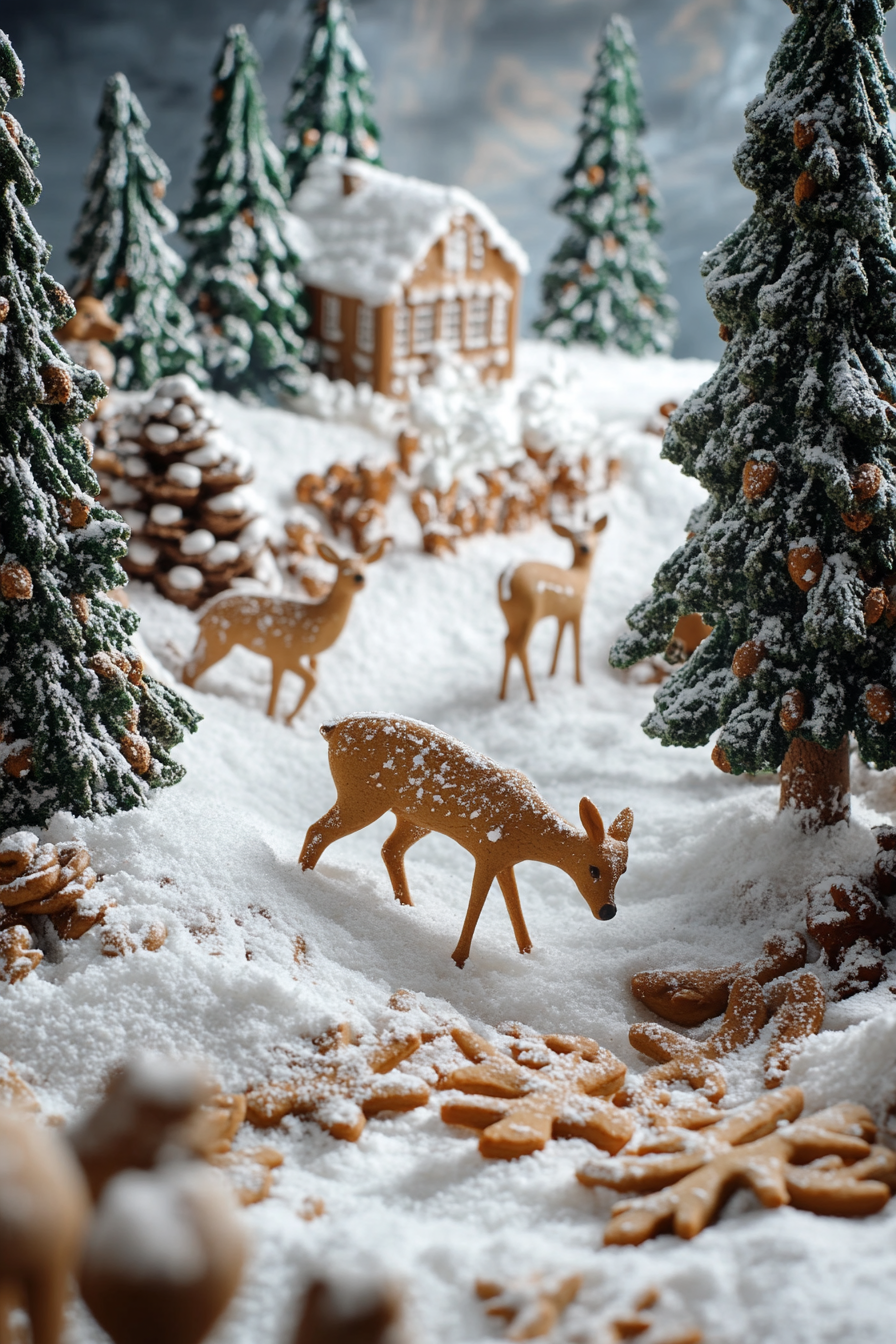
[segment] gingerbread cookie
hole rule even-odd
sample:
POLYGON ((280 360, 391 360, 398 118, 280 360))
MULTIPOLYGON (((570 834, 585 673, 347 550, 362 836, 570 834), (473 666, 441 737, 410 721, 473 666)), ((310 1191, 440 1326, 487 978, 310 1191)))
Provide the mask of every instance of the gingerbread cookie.
POLYGON ((278 1125, 286 1115, 308 1115, 335 1138, 353 1142, 359 1139, 369 1117, 383 1111, 406 1111, 425 1105, 430 1095, 429 1087, 412 1075, 394 1072, 398 1064, 412 1055, 421 1045, 421 1037, 415 1033, 354 1042, 347 1024, 341 1024, 312 1043, 313 1049, 292 1059, 285 1079, 251 1089, 247 1096, 247 1119, 262 1129, 278 1125))
POLYGON ((479 1279, 475 1286, 477 1298, 486 1303, 485 1314, 508 1322, 507 1339, 517 1341, 543 1337, 552 1333, 558 1324, 562 1314, 578 1294, 582 1284, 582 1276, 577 1274, 566 1276, 557 1275, 549 1276, 536 1275, 502 1282, 479 1279))

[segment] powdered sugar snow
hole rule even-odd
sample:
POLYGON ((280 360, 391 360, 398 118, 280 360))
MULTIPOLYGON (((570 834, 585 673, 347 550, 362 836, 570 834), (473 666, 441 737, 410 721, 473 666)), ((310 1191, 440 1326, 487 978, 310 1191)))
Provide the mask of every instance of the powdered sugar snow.
MULTIPOLYGON (((595 560, 584 618, 584 686, 573 684, 571 647, 564 647, 556 678, 547 678, 554 628, 537 627, 529 648, 539 702, 530 705, 517 670, 506 703, 497 700, 505 631, 495 589, 502 570, 529 557, 567 565, 570 545, 542 524, 529 533, 471 538, 449 562, 425 556, 405 497, 389 505, 395 549, 370 571, 342 636, 320 659, 318 688, 291 729, 264 716, 271 665, 238 649, 186 693, 206 718, 178 753, 189 774, 144 810, 88 822, 57 816, 43 839, 83 838, 132 929, 162 919, 170 932, 162 950, 103 958, 97 929, 78 942, 48 948, 43 964, 17 986, 0 985, 0 1044, 51 1111, 71 1118, 95 1100, 110 1066, 141 1048, 206 1060, 224 1087, 235 1090, 273 1078, 283 1051, 343 1020, 361 1034, 396 1022, 389 995, 403 987, 434 1012, 463 1016, 479 1032, 507 1020, 594 1037, 637 1071, 646 1066, 628 1044, 628 1026, 648 1015, 628 991, 632 972, 655 967, 713 965, 756 956, 769 931, 802 925, 807 887, 829 873, 867 867, 875 847, 868 826, 891 817, 896 800, 893 777, 857 770, 853 825, 808 838, 778 818, 775 781, 722 776, 705 750, 664 749, 640 732, 652 690, 609 670, 606 653, 662 560, 677 546, 700 490, 659 458, 660 440, 640 430, 660 402, 680 399, 710 372, 705 363, 568 353, 577 413, 595 412, 623 462, 620 480, 604 498, 610 520, 595 560), (517 873, 534 952, 519 956, 498 890, 487 901, 464 971, 450 961, 471 890, 472 860, 446 837, 429 835, 407 857, 413 908, 396 903, 379 855, 391 817, 334 844, 314 872, 296 866, 305 831, 335 798, 318 724, 369 709, 422 719, 531 778, 543 799, 572 821, 587 794, 607 821, 628 805, 636 818, 614 922, 598 923, 562 871, 532 863, 517 873)), ((666 1236, 638 1248, 602 1248, 602 1230, 614 1196, 583 1189, 574 1172, 595 1151, 582 1140, 563 1140, 514 1163, 485 1161, 476 1134, 443 1125, 436 1094, 425 1108, 371 1119, 357 1144, 338 1142, 311 1122, 291 1118, 265 1136, 286 1155, 270 1199, 243 1212, 256 1246, 243 1291, 214 1338, 222 1344, 287 1338, 298 1292, 315 1273, 346 1269, 407 1284, 411 1328, 422 1344, 495 1338, 500 1331, 472 1292, 475 1278, 508 1279, 534 1272, 582 1273, 585 1285, 561 1337, 625 1310, 647 1284, 657 1285, 712 1344, 803 1344, 849 1340, 890 1344, 896 1208, 853 1224, 792 1209, 765 1210, 743 1193, 730 1202, 720 1222, 689 1244, 666 1236), (324 1199, 326 1212, 309 1223, 296 1215, 308 1197, 324 1199)), ((806 1088, 807 1109, 847 1098, 869 1104, 882 1125, 896 1093, 896 1004, 886 985, 829 1008, 823 1033, 808 1044, 786 1078, 806 1088)), ((358 426, 218 400, 223 427, 252 451, 265 511, 282 520, 299 473, 382 453, 382 441, 358 426)), ((149 652, 175 676, 195 637, 196 617, 135 582, 130 590, 149 652)), ((729 1069, 729 1102, 760 1092, 767 1030, 729 1069)), ((546 348, 532 343, 521 350, 521 380, 548 366, 546 348)), ((99 1333, 79 1311, 69 1329, 69 1344, 98 1340, 99 1333)), ((280 718, 295 704, 300 683, 286 676, 280 718)))

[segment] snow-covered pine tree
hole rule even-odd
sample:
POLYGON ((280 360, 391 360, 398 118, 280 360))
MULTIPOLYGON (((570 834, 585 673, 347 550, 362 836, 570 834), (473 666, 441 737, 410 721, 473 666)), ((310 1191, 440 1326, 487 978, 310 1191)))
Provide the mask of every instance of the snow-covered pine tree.
POLYGON ((662 454, 701 482, 710 495, 689 521, 688 540, 660 567, 651 596, 628 615, 633 631, 618 641, 610 658, 617 667, 663 649, 679 613, 700 611, 714 631, 658 691, 644 730, 665 744, 702 745, 720 728, 712 759, 725 772, 782 770, 781 804, 813 809, 825 824, 848 815, 848 733, 854 732, 863 761, 879 769, 896 765, 896 469, 896 146, 888 118, 896 90, 880 36, 893 0, 789 0, 796 15, 771 62, 764 92, 746 108, 746 136, 734 159, 735 171, 757 198, 751 216, 703 260, 706 293, 727 344, 718 371, 672 415, 662 454))
POLYGON ((287 186, 281 154, 269 136, 264 100, 258 80, 259 59, 242 24, 229 27, 215 69, 208 131, 195 183, 195 201, 181 217, 181 232, 192 247, 185 295, 195 312, 207 366, 215 389, 249 397, 301 392, 305 386, 302 333, 308 324, 303 288, 297 274, 299 259, 290 240, 292 222, 286 211, 287 186))
POLYGON ((120 517, 95 504, 98 482, 89 464, 90 447, 78 427, 107 389, 98 375, 73 364, 52 333, 75 314, 69 295, 45 270, 50 250, 34 228, 26 209, 40 196, 37 148, 6 108, 24 89, 24 73, 7 36, 0 32, 0 802, 0 830, 13 825, 44 825, 53 813, 64 808, 78 815, 116 812, 145 802, 151 787, 175 783, 184 773, 168 752, 198 720, 186 702, 149 678, 128 641, 139 623, 136 614, 104 595, 126 578, 117 561, 126 549, 127 529, 120 517))
POLYGON ((635 355, 670 351, 677 329, 675 301, 666 293, 667 275, 656 240, 660 227, 658 199, 640 141, 646 127, 637 53, 631 28, 625 17, 612 16, 597 55, 596 76, 585 94, 578 152, 564 176, 569 185, 553 209, 569 220, 571 229, 552 258, 542 279, 543 312, 534 325, 544 336, 565 344, 576 341, 619 348, 635 355))
POLYGON ((294 78, 284 114, 286 170, 293 194, 305 176, 309 162, 320 152, 334 153, 380 165, 380 133, 372 114, 373 99, 367 63, 353 33, 354 16, 347 0, 308 0, 312 26, 303 60, 294 78))
POLYGON ((87 193, 68 256, 78 272, 72 289, 76 297, 87 293, 104 300, 113 318, 124 326, 124 333, 112 349, 117 358, 116 384, 124 388, 147 388, 162 376, 185 372, 201 382, 207 382, 192 314, 176 291, 184 273, 184 262, 162 237, 176 227, 176 217, 162 202, 171 175, 163 162, 149 147, 145 136, 150 123, 123 73, 111 76, 105 86, 98 122, 101 139, 87 175, 87 193))

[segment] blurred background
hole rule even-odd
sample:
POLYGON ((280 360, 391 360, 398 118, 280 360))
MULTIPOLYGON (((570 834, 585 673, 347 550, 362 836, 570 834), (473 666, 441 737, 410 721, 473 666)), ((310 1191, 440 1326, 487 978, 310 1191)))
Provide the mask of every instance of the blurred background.
MULTIPOLYGON (((464 185, 488 203, 528 250, 533 266, 525 297, 524 330, 538 311, 540 273, 564 229, 549 207, 559 191, 561 174, 575 151, 581 96, 590 78, 597 41, 610 14, 620 12, 631 21, 640 50, 649 128, 647 146, 665 202, 664 247, 682 323, 675 354, 718 357, 717 327, 703 296, 698 259, 749 212, 753 200, 734 177, 730 160, 742 134, 744 104, 761 90, 769 59, 791 14, 783 0, 354 0, 358 39, 371 67, 385 166, 406 173, 464 185)), ((199 153, 210 86, 209 71, 226 25, 243 21, 264 61, 263 79, 274 137, 281 140, 280 117, 291 77, 300 59, 308 27, 307 0, 4 0, 2 22, 26 66, 26 96, 14 111, 40 147, 44 195, 32 216, 56 252, 50 268, 64 283, 70 271, 65 257, 96 135, 94 124, 105 76, 124 71, 153 123, 149 139, 173 172, 168 202, 176 210, 186 201, 199 153)))

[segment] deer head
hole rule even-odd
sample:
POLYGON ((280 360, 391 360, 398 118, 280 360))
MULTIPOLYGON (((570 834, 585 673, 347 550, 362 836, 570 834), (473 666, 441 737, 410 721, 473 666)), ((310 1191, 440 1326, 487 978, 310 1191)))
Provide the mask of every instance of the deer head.
POLYGON ((564 525, 552 520, 551 525, 553 531, 558 535, 570 540, 573 546, 574 556, 574 564, 580 564, 592 558, 597 548, 597 538, 607 526, 608 516, 604 515, 593 523, 586 523, 582 528, 574 530, 564 525))
POLYGON ((606 831, 598 809, 588 797, 582 797, 579 810, 580 819, 585 832, 579 857, 576 863, 567 869, 596 918, 606 922, 617 914, 614 895, 617 882, 627 869, 628 843, 633 824, 633 814, 629 808, 624 808, 606 831))
POLYGON ((389 543, 390 538, 383 538, 359 555, 343 557, 325 541, 318 541, 316 547, 318 555, 327 562, 336 566, 338 570, 335 587, 340 584, 353 590, 359 590, 364 586, 365 580, 364 571, 367 565, 374 563, 382 557, 389 543))

